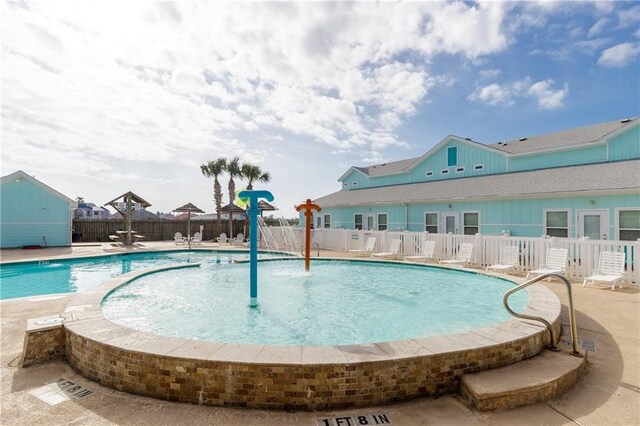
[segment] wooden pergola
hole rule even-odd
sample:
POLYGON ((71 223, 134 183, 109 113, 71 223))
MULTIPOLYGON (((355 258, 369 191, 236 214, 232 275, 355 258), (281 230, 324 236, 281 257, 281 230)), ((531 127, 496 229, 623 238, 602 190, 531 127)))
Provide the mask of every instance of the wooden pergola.
POLYGON ((122 215, 126 232, 126 240, 124 243, 127 245, 132 245, 131 215, 133 208, 137 204, 144 208, 151 206, 151 204, 133 192, 129 191, 104 204, 112 207, 122 215))

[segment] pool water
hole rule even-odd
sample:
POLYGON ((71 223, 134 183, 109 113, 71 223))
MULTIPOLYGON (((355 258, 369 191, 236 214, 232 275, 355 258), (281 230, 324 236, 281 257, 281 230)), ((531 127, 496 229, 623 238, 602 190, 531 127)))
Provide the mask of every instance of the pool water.
MULTIPOLYGON (((258 308, 249 307, 248 264, 205 264, 201 267, 160 272, 139 278, 113 292, 103 301, 103 314, 110 320, 125 326, 162 335, 204 340, 240 343, 291 345, 339 345, 390 341, 459 332, 511 319, 501 303, 503 295, 514 283, 474 273, 423 266, 384 263, 318 260, 312 262, 311 273, 304 272, 303 260, 263 262, 259 263, 258 308)), ((520 310, 526 305, 528 297, 524 291, 512 296, 510 301, 515 310, 520 310)))
MULTIPOLYGON (((79 259, 63 260, 52 260, 37 262, 13 263, 0 265, 0 299, 6 299, 60 293, 79 292, 93 287, 106 280, 131 271, 164 265, 194 262, 201 262, 213 264, 228 264, 235 258, 247 258, 248 253, 228 252, 194 251, 135 253, 79 259)), ((261 253, 261 257, 269 257, 261 253)))

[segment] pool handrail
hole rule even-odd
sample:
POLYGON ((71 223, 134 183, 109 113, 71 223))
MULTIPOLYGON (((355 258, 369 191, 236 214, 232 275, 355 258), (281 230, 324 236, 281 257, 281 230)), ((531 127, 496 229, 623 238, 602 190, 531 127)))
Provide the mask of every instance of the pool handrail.
POLYGON ((527 319, 541 322, 546 326, 550 333, 551 341, 548 349, 554 351, 560 350, 557 346, 559 337, 551 324, 543 318, 515 312, 509 307, 508 298, 512 294, 544 279, 554 277, 558 278, 565 283, 568 292, 569 318, 572 340, 572 350, 571 355, 578 357, 584 356, 578 350, 578 338, 575 314, 573 303, 572 290, 571 285, 567 278, 558 273, 548 273, 536 277, 523 283, 516 287, 507 291, 504 295, 503 302, 506 310, 514 317, 522 319, 527 319))

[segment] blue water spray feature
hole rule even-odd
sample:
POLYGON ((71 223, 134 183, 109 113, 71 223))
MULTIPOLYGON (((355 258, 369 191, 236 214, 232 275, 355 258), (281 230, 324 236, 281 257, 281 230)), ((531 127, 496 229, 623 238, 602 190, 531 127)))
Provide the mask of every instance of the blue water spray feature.
POLYGON ((250 225, 250 306, 254 307, 258 305, 257 298, 257 241, 259 237, 257 227, 257 219, 260 213, 260 210, 258 205, 259 199, 263 198, 268 202, 273 201, 274 197, 269 191, 263 190, 244 190, 239 193, 238 196, 243 199, 248 199, 249 208, 246 210, 249 217, 250 225))

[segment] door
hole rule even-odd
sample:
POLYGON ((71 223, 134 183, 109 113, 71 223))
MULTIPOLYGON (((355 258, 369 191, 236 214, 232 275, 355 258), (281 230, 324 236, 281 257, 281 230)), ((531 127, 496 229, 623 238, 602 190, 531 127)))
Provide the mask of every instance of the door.
POLYGON ((589 239, 598 240, 604 240, 609 238, 608 225, 609 223, 608 210, 583 210, 577 212, 578 218, 578 237, 589 237, 589 239))
POLYGON ((449 234, 449 233, 454 234, 459 234, 458 213, 442 213, 442 229, 444 233, 449 234))
POLYGON ((365 218, 365 230, 370 231, 375 230, 375 219, 374 215, 366 215, 365 218))

